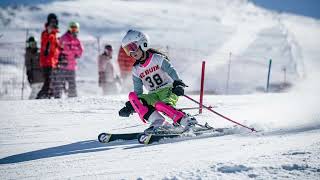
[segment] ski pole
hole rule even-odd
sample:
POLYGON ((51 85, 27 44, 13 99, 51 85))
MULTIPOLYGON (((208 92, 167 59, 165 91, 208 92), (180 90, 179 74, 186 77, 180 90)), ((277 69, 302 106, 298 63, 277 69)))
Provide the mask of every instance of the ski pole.
MULTIPOLYGON (((202 105, 203 107, 212 112, 225 119, 234 123, 250 130, 253 132, 258 132, 253 128, 249 128, 251 127, 246 126, 235 121, 219 113, 204 105, 202 105)), ((197 101, 186 95, 183 96, 194 102, 200 105, 201 104, 197 101)))
POLYGON ((111 129, 112 130, 118 130, 131 128, 136 127, 144 126, 144 124, 139 124, 135 125, 129 126, 124 127, 111 129))
MULTIPOLYGON (((177 108, 180 110, 189 110, 200 109, 200 107, 187 107, 183 108, 177 108)), ((207 107, 211 109, 212 108, 216 108, 216 106, 212 107, 213 106, 209 106, 207 107)))

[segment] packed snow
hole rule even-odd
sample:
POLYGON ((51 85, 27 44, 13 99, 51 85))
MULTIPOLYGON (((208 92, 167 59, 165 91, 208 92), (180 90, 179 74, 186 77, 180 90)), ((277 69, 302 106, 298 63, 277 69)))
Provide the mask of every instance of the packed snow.
MULTIPOLYGON (((60 22, 62 30, 70 19, 77 18, 81 25, 81 39, 91 40, 98 35, 118 43, 128 28, 136 28, 146 31, 156 45, 163 47, 169 45, 174 47, 170 53, 174 58, 173 63, 182 77, 190 86, 188 91, 196 91, 199 87, 200 72, 193 70, 200 65, 202 60, 207 60, 206 75, 206 90, 215 92, 220 95, 205 95, 204 104, 214 106, 214 110, 236 121, 259 130, 259 133, 253 133, 230 122, 208 111, 196 116, 200 123, 206 122, 215 127, 229 127, 234 134, 222 136, 191 139, 174 139, 150 145, 141 145, 135 140, 114 142, 107 144, 102 144, 97 141, 97 135, 102 132, 118 133, 142 131, 149 126, 143 123, 136 114, 127 118, 118 117, 118 111, 127 100, 127 94, 100 96, 94 89, 79 86, 80 97, 69 99, 37 100, 0 100, 0 179, 191 179, 320 179, 320 113, 319 52, 320 20, 288 14, 279 14, 257 7, 245 0, 212 1, 208 0, 192 1, 187 0, 171 1, 125 1, 121 0, 95 1, 75 0, 77 1, 54 1, 50 3, 14 8, 2 8, 0 12, 3 26, 2 42, 17 42, 25 36, 23 28, 37 27, 41 28, 49 11, 63 16, 60 22), (264 87, 266 67, 269 57, 273 59, 275 70, 271 73, 274 84, 280 82, 281 68, 285 65, 288 69, 288 81, 293 85, 283 92, 263 93, 257 90, 258 85, 264 87), (222 95, 225 91, 225 77, 230 51, 233 64, 231 78, 233 82, 228 95, 222 95), (192 54, 183 61, 185 53, 174 51, 188 48, 201 50, 201 53, 192 54), (13 33, 12 28, 17 28, 13 33), (195 66, 190 66, 191 61, 195 66)), ((80 63, 79 78, 96 79, 95 71, 88 69, 81 69, 85 60, 93 68, 95 60, 88 59, 93 54, 92 49, 80 63)), ((194 103, 181 96, 177 107, 195 107, 194 103)), ((12 67, 6 70, 13 74, 20 74, 16 67, 1 63, 1 67, 12 67)), ((197 110, 190 110, 189 114, 197 114, 197 110)), ((1 57, 7 52, 1 51, 1 57)), ((198 95, 191 96, 198 100, 198 95)))

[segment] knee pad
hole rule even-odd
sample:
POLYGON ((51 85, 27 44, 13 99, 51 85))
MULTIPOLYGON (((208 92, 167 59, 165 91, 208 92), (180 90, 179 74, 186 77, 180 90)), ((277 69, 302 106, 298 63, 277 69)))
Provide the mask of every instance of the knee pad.
POLYGON ((160 112, 162 112, 172 119, 175 123, 179 120, 184 116, 184 113, 180 111, 177 110, 171 106, 164 103, 164 102, 159 101, 155 103, 155 109, 160 112))

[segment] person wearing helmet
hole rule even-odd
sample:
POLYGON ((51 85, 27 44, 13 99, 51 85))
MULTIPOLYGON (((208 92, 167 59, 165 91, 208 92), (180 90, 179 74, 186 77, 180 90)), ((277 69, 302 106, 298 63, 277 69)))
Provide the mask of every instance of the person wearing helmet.
POLYGON ((179 125, 187 129, 198 122, 192 117, 187 116, 184 112, 175 109, 175 106, 178 100, 178 96, 184 95, 184 87, 186 87, 185 83, 180 78, 175 69, 168 60, 168 57, 156 50, 150 48, 150 43, 148 35, 142 32, 134 30, 129 30, 122 40, 122 46, 128 56, 133 57, 136 61, 132 68, 132 72, 134 91, 129 93, 129 100, 119 112, 119 115, 123 117, 127 117, 134 112, 138 113, 142 121, 146 123, 147 121, 151 124, 149 128, 144 131, 147 133, 153 133, 161 129, 166 128, 164 129, 175 127, 172 125, 179 125), (163 113, 173 120, 173 124, 166 122, 164 117, 159 112, 163 113), (143 87, 149 91, 147 95, 143 93, 143 87))
POLYGON ((37 95, 37 99, 41 99, 53 97, 53 93, 52 84, 54 80, 54 72, 57 67, 58 62, 59 50, 60 49, 59 44, 57 37, 58 31, 59 33, 58 26, 58 20, 56 15, 52 13, 50 13, 47 18, 47 22, 45 24, 45 29, 42 33, 41 36, 40 57, 40 67, 42 68, 45 81, 40 91, 37 95))
POLYGON ((31 91, 29 98, 30 99, 35 99, 43 84, 44 80, 44 79, 41 67, 40 69, 39 54, 39 50, 37 46, 37 43, 34 37, 33 36, 29 37, 26 43, 27 43, 25 57, 25 62, 27 78, 30 85, 31 91))
POLYGON ((121 82, 120 83, 120 79, 115 73, 115 68, 113 62, 112 64, 112 59, 113 49, 111 45, 110 44, 106 44, 104 48, 104 49, 103 53, 98 56, 98 69, 99 77, 98 81, 99 87, 103 88, 102 89, 103 95, 114 93, 118 93, 120 89, 119 85, 121 82))
POLYGON ((59 40, 61 51, 58 61, 58 68, 59 68, 57 80, 55 85, 56 93, 56 98, 60 98, 62 94, 62 90, 65 89, 67 93, 68 97, 76 97, 77 95, 76 84, 76 75, 77 63, 77 59, 81 57, 83 52, 83 48, 82 44, 78 38, 78 34, 80 31, 80 26, 78 22, 73 22, 73 21, 69 23, 68 29, 66 33, 60 37, 60 42, 59 40), (68 83, 68 86, 65 86, 65 83, 68 83), (65 87, 69 87, 66 90, 65 87))

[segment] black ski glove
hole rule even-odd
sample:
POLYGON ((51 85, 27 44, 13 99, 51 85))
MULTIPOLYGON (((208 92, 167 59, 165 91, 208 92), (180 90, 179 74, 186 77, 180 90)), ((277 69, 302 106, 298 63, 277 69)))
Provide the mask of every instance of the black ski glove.
POLYGON ((175 80, 173 83, 173 85, 172 92, 178 96, 183 96, 184 94, 184 87, 189 87, 181 80, 175 80))
POLYGON ((44 56, 48 56, 49 55, 50 43, 51 42, 47 42, 46 47, 44 52, 44 56))
POLYGON ((134 109, 131 104, 130 101, 128 101, 125 103, 125 107, 122 108, 119 112, 119 116, 124 117, 128 117, 133 113, 135 112, 134 109))
POLYGON ((66 55, 67 54, 60 53, 59 56, 58 60, 58 64, 60 67, 64 67, 68 65, 68 61, 66 55))

